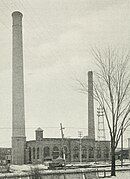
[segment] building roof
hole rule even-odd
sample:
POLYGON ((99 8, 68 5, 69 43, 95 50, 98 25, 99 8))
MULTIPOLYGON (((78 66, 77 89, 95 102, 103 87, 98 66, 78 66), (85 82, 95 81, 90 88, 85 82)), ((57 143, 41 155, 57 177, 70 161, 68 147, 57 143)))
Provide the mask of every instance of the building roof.
POLYGON ((35 130, 37 131, 43 131, 40 127, 35 130))

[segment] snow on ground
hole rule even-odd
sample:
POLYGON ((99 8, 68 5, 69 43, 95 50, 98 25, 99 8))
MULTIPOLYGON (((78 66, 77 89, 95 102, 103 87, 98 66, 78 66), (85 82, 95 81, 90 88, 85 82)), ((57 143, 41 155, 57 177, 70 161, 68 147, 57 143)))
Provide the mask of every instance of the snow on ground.
MULTIPOLYGON (((15 174, 29 173, 33 171, 36 167, 37 168, 41 170, 44 170, 44 173, 46 169, 46 172, 53 172, 48 170, 47 171, 48 165, 48 164, 44 163, 46 164, 33 165, 29 164, 31 165, 11 165, 10 167, 10 171, 14 173, 15 174)), ((80 168, 77 170, 83 170, 81 171, 86 170, 84 171, 89 170, 93 170, 97 169, 99 172, 99 176, 104 176, 104 172, 102 171, 107 171, 106 174, 108 176, 110 176, 110 163, 102 162, 97 162, 99 163, 92 162, 94 163, 90 162, 92 163, 86 163, 82 164, 83 166, 88 164, 89 165, 93 166, 96 168, 91 167, 93 168, 87 168, 85 167, 80 169, 80 168), (107 167, 104 166, 106 165, 107 167), (101 171, 103 172, 100 172, 101 171)), ((120 171, 116 172, 117 176, 115 177, 110 177, 112 178, 108 177, 104 179, 130 179, 130 170, 130 165, 126 166, 120 167, 122 166, 117 166, 116 169, 125 170, 129 170, 129 171, 120 171)), ((78 166, 82 165, 78 163, 76 164, 69 164, 68 166, 74 165, 72 166, 76 166, 80 165, 78 166)), ((124 161, 124 164, 130 164, 130 160, 126 161, 124 161)), ((120 161, 117 161, 116 163, 117 165, 120 164, 120 161)), ((68 172, 68 169, 67 170, 68 172)), ((72 172, 72 169, 71 170, 72 172)))
POLYGON ((21 172, 19 173, 24 172, 29 172, 36 168, 41 169, 39 170, 44 170, 48 168, 47 166, 40 164, 38 165, 11 165, 10 167, 10 171, 13 172, 21 172))
POLYGON ((123 171, 119 172, 118 173, 117 171, 116 176, 109 178, 111 177, 104 178, 107 179, 130 179, 130 170, 129 172, 123 171))

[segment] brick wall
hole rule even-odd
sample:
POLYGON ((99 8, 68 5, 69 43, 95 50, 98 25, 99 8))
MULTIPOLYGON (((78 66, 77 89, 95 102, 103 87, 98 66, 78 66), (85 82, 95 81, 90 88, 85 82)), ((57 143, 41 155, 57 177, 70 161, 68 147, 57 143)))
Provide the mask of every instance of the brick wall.
MULTIPOLYGON (((62 157, 62 142, 61 138, 42 138, 44 139, 40 141, 32 140, 34 141, 29 141, 27 142, 27 146, 26 155, 27 163, 42 163, 50 159, 50 160, 59 156, 62 157), (38 154, 37 154, 37 150, 39 147, 39 154, 38 154), (29 157, 29 151, 30 153, 30 160, 29 157), (49 149, 49 151, 44 149, 49 149), (38 157, 37 155, 38 155, 40 156, 38 157)), ((91 139, 87 139, 83 138, 81 142, 82 146, 82 161, 85 162, 89 161, 108 160, 110 157, 110 142, 108 141, 101 141, 99 142, 91 139), (99 152, 100 150, 100 154, 99 152)), ((64 139, 64 143, 66 156, 66 161, 69 162, 79 162, 79 154, 80 142, 78 138, 76 139, 72 139, 68 138, 70 139, 64 139)))

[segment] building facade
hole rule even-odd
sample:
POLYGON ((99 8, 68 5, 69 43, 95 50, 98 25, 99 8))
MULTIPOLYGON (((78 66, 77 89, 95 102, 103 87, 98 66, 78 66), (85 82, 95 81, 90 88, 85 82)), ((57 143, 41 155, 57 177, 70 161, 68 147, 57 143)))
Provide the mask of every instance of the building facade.
POLYGON ((11 148, 0 148, 0 165, 3 165, 11 163, 11 148))
MULTIPOLYGON (((80 139, 78 138, 64 138, 64 141, 60 138, 44 138, 42 129, 38 128, 36 131, 36 138, 35 140, 27 141, 26 144, 26 162, 29 163, 43 163, 46 161, 52 160, 57 158, 59 157, 63 157, 62 142, 65 142, 64 143, 64 147, 65 155, 66 162, 70 163, 73 162, 79 162, 80 160, 80 139)), ((102 160, 104 161, 109 160, 110 156, 110 142, 108 141, 96 141, 93 139, 87 137, 83 137, 81 140, 82 161, 82 162, 97 161, 102 160)))

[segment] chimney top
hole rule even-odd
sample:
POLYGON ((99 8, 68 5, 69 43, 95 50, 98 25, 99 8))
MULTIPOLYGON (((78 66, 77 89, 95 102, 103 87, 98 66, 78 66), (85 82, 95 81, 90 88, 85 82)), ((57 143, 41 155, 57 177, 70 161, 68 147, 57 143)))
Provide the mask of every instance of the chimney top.
POLYGON ((88 74, 92 74, 93 72, 91 69, 89 72, 88 70, 88 74))
POLYGON ((19 16, 23 17, 23 14, 22 13, 18 11, 14 11, 12 14, 12 17, 16 16, 14 17, 19 16))

